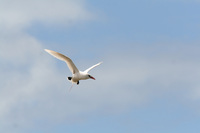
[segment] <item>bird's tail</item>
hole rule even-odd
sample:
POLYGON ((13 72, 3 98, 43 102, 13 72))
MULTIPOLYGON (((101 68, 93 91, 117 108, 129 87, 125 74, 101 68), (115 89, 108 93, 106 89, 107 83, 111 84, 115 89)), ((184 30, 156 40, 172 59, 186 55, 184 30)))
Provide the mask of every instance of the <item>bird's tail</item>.
POLYGON ((69 91, 70 93, 72 89, 74 84, 72 82, 72 85, 69 89, 69 91))

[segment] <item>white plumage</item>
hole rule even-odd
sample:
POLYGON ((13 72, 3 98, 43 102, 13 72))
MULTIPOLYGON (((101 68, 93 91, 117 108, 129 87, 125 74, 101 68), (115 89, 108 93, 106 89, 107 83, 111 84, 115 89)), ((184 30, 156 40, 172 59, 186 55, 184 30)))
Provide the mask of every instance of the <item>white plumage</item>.
POLYGON ((82 72, 83 71, 79 71, 73 62, 70 58, 62 54, 51 50, 45 49, 46 53, 47 52, 58 59, 62 60, 63 61, 67 63, 65 64, 67 64, 69 68, 72 73, 72 77, 68 77, 68 81, 69 79, 72 83, 76 83, 79 84, 79 80, 85 80, 90 78, 95 80, 95 78, 91 76, 88 72, 92 69, 101 64, 103 62, 97 63, 99 64, 94 65, 91 67, 82 72))

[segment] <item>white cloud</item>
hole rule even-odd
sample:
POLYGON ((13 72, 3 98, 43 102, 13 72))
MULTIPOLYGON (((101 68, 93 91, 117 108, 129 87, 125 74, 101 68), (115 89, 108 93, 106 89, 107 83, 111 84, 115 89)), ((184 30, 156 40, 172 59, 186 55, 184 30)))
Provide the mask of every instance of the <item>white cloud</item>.
POLYGON ((0 17, 0 22, 1 28, 11 29, 15 29, 19 30, 25 27, 29 26, 33 23, 37 22, 45 24, 45 25, 50 24, 62 24, 66 25, 70 22, 72 22, 91 19, 92 16, 90 12, 88 12, 85 8, 84 2, 80 0, 41 0, 43 1, 37 0, 33 0, 35 1, 29 0, 21 0, 17 1, 11 0, 1 0, 0 11, 1 12, 0 17))
MULTIPOLYGON (((153 48, 158 49, 158 53, 152 55, 141 48, 134 51, 115 52, 108 51, 109 55, 105 55, 104 63, 93 71, 90 73, 97 78, 97 81, 80 81, 80 86, 75 86, 70 94, 67 93, 70 83, 63 77, 65 69, 60 70, 54 66, 53 58, 47 54, 43 53, 42 45, 38 41, 31 37, 20 36, 24 38, 23 43, 34 44, 34 47, 27 45, 22 46, 26 50, 22 50, 24 56, 14 54, 11 57, 5 53, 5 62, 11 64, 5 66, 10 66, 13 70, 8 71, 9 69, 5 68, 0 71, 6 76, 0 78, 4 85, 1 86, 0 101, 1 112, 0 113, 1 118, 0 124, 17 130, 36 127, 40 128, 38 121, 41 121, 47 124, 51 124, 55 125, 60 122, 65 121, 71 121, 77 118, 83 114, 88 114, 91 112, 96 112, 117 113, 126 110, 130 108, 144 103, 151 99, 150 97, 161 95, 163 92, 170 91, 173 93, 178 90, 181 94, 186 93, 185 90, 195 90, 198 85, 199 73, 200 64, 190 55, 193 49, 185 49, 190 51, 187 58, 185 58, 185 51, 171 51, 164 48, 167 52, 165 53, 156 46, 152 46, 153 48), (142 55, 136 52, 143 50, 145 54, 142 55), (17 57, 21 59, 19 64, 17 61, 17 57), (27 59, 31 57, 31 62, 27 59), (30 52, 25 52, 27 50, 30 52), (43 121, 48 120, 48 122, 43 121)), ((17 47, 21 45, 21 41, 17 42, 15 39, 17 47)), ((9 51, 6 44, 4 49, 9 51)), ((5 131, 5 129, 1 127, 0 131, 5 131)), ((91 61, 85 64, 92 64, 91 61)), ((198 47, 195 47, 196 51, 198 51, 198 47)))
MULTIPOLYGON (((0 118, 1 116, 0 125, 0 132, 10 133, 11 132, 21 132, 37 124, 37 122, 46 118, 52 120, 60 119, 66 114, 61 110, 67 106, 62 107, 65 103, 61 102, 63 101, 56 92, 64 87, 62 83, 67 80, 62 78, 56 71, 53 64, 50 60, 50 57, 43 53, 43 45, 40 41, 26 33, 25 29, 29 27, 34 23, 41 23, 44 25, 60 25, 65 26, 71 23, 91 19, 92 15, 85 8, 84 2, 79 0, 41 0, 43 1, 35 0, 36 1, 28 0, 21 0, 17 1, 11 0, 0 0, 0 11, 0 52, 1 68, 0 70, 1 74, 0 78, 1 82, 0 87, 0 118)), ((72 115, 76 111, 72 108, 72 112, 68 109, 72 115)), ((70 106, 70 103, 65 105, 70 106)))

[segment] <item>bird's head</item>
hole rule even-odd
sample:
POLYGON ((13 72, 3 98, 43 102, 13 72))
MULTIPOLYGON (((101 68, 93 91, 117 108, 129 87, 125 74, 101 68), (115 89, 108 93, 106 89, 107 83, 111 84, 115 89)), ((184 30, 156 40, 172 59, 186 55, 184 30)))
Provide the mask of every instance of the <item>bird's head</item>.
POLYGON ((95 80, 95 78, 88 74, 88 77, 94 80, 95 80))

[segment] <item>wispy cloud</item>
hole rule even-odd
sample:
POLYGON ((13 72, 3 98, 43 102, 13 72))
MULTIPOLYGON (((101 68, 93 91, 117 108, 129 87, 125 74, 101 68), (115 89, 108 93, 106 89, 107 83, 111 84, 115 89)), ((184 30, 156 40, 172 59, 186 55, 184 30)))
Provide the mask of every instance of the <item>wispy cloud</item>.
POLYGON ((16 28, 18 30, 23 28, 29 26, 34 23, 42 23, 46 25, 49 24, 60 24, 65 25, 76 21, 87 20, 91 18, 92 14, 88 11, 85 8, 84 2, 77 0, 71 1, 73 0, 58 0, 60 1, 54 0, 49 0, 38 1, 40 0, 32 1, 20 0, 17 2, 13 0, 9 0, 11 1, 2 1, 0 7, 0 11, 2 12, 0 15, 0 22, 1 28, 14 29, 16 28))
POLYGON ((61 106, 63 104, 57 95, 53 95, 56 88, 63 88, 59 85, 61 81, 65 81, 59 74, 55 73, 56 71, 49 57, 44 55, 43 44, 38 40, 25 32, 25 29, 30 27, 34 23, 40 23, 44 25, 60 25, 65 26, 78 21, 91 19, 92 16, 90 12, 85 9, 85 2, 77 0, 58 0, 28 1, 24 0, 16 1, 10 0, 12 1, 1 1, 0 10, 1 14, 0 15, 0 51, 1 67, 0 71, 1 73, 0 80, 1 78, 0 93, 0 118, 1 116, 0 125, 0 132, 22 132, 22 129, 30 128, 35 125, 38 121, 42 120, 41 116, 48 118, 52 115, 56 120, 59 116, 63 116, 64 112, 60 114, 59 109, 57 113, 56 111, 57 102, 61 102, 61 106), (54 110, 57 115, 53 116, 54 110), (50 96, 54 97, 53 100, 50 96))
MULTIPOLYGON (((49 56, 49 55, 42 53, 42 47, 23 47, 28 50, 30 48, 33 50, 23 56, 30 56, 31 61, 27 61, 27 58, 21 65, 17 63, 16 59, 11 59, 7 60, 11 68, 3 68, 0 72, 6 76, 0 78, 2 82, 0 102, 1 108, 1 119, 0 123, 5 126, 12 127, 12 129, 16 129, 36 127, 39 128, 39 121, 49 120, 46 123, 56 124, 62 121, 70 121, 79 117, 81 118, 81 114, 88 114, 92 112, 96 112, 117 113, 139 105, 145 103, 153 97, 156 97, 166 92, 177 93, 178 90, 181 95, 181 98, 186 98, 188 93, 194 94, 193 91, 200 86, 197 79, 199 79, 199 69, 200 65, 194 55, 199 53, 193 51, 198 51, 198 46, 191 49, 188 47, 187 52, 180 49, 174 49, 175 47, 171 45, 170 49, 164 48, 160 49, 160 47, 156 45, 145 49, 141 48, 130 51, 122 51, 118 50, 110 51, 104 55, 104 63, 93 71, 90 72, 97 78, 97 82, 81 81, 79 86, 75 86, 69 95, 66 90, 70 87, 70 83, 64 78, 64 74, 60 74, 66 69, 57 70, 55 67, 54 59, 49 56)), ((41 46, 33 40, 32 44, 41 46)), ((90 61, 85 64, 92 64, 90 61)), ((180 44, 178 48, 182 48, 180 44)))

